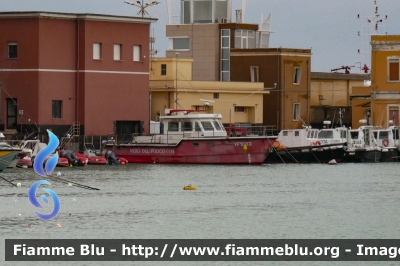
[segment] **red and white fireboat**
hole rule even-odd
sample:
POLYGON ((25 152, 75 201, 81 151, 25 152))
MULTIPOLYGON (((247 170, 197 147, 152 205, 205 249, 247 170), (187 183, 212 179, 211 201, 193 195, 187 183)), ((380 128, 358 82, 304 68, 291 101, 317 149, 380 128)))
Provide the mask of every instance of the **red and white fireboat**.
POLYGON ((160 123, 161 126, 160 133, 148 136, 133 136, 129 143, 119 143, 114 140, 106 142, 106 149, 113 151, 117 157, 123 157, 127 159, 129 163, 154 163, 177 164, 262 164, 265 160, 267 151, 271 148, 277 136, 262 136, 247 134, 249 135, 239 137, 235 136, 228 136, 226 131, 221 122, 222 116, 219 114, 201 114, 193 110, 174 110, 166 109, 167 116, 160 116, 160 123))

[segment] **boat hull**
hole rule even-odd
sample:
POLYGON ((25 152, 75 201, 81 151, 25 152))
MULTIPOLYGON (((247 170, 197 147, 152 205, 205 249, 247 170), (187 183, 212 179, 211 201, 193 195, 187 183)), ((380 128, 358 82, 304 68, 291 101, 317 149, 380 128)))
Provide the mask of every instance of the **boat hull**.
POLYGON ((265 163, 308 163, 310 159, 311 154, 312 155, 310 151, 310 147, 301 147, 299 148, 287 148, 283 150, 271 149, 267 155, 265 161, 265 163))
POLYGON ((261 164, 265 161, 266 152, 271 148, 275 138, 261 137, 256 138, 245 137, 241 138, 221 138, 187 139, 183 139, 176 145, 146 144, 136 144, 106 145, 107 149, 113 151, 117 157, 123 157, 130 163, 152 163, 175 164, 261 164))
POLYGON ((316 162, 327 163, 332 160, 334 160, 338 163, 342 161, 345 152, 343 148, 344 146, 343 147, 344 144, 340 145, 337 145, 325 146, 321 148, 317 148, 313 147, 312 150, 312 156, 310 156, 310 162, 316 162))
POLYGON ((105 165, 107 164, 107 160, 105 158, 101 157, 87 157, 88 161, 87 164, 90 165, 105 165))
POLYGON ((0 171, 2 171, 9 167, 11 164, 16 158, 20 151, 6 150, 2 150, 4 151, 0 151, 0 171))
POLYGON ((345 156, 344 154, 343 161, 346 162, 374 162, 372 163, 380 162, 381 158, 381 154, 382 154, 380 150, 356 150, 354 151, 345 151, 345 156))
POLYGON ((397 148, 383 148, 381 153, 381 157, 380 161, 383 162, 397 162, 398 160, 398 153, 397 148))
POLYGON ((327 163, 332 160, 336 160, 338 163, 342 161, 344 154, 343 144, 336 144, 334 145, 310 146, 285 148, 280 150, 275 148, 270 151, 266 158, 266 163, 327 163))

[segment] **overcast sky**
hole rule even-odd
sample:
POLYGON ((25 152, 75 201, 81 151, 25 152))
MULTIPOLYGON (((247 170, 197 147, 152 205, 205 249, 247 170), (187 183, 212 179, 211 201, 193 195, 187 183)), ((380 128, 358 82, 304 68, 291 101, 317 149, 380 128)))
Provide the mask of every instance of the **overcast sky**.
MULTIPOLYGON (((331 68, 337 68, 343 65, 357 66, 351 69, 351 73, 359 73, 359 62, 370 64, 370 51, 368 34, 372 33, 371 23, 367 23, 367 16, 374 17, 374 0, 247 0, 244 23, 259 23, 263 13, 265 18, 272 12, 272 29, 275 33, 271 35, 270 47, 303 48, 312 48, 312 71, 330 72, 331 68), (357 14, 360 14, 361 18, 357 20, 357 14), (361 36, 357 35, 360 30, 361 36), (360 55, 358 49, 362 50, 360 55)), ((114 15, 135 16, 138 11, 136 7, 125 4, 123 0, 0 0, 0 11, 42 11, 109 14, 114 15)), ((386 33, 392 35, 400 35, 400 0, 377 0, 378 10, 384 21, 379 24, 379 33, 386 33), (387 15, 388 19, 383 18, 387 15)), ((167 48, 167 41, 165 35, 165 26, 168 21, 166 9, 166 0, 160 0, 161 4, 147 9, 151 16, 160 20, 152 25, 157 40, 155 48, 160 51, 160 55, 164 55, 167 48)), ((179 15, 179 0, 172 0, 174 5, 173 14, 179 15)), ((233 0, 233 12, 241 7, 241 0, 233 0)))

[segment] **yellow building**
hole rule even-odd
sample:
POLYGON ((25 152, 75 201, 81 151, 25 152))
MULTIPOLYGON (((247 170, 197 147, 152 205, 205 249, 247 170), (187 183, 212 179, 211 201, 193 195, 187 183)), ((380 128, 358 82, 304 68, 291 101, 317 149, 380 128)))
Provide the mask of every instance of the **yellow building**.
POLYGON ((225 124, 232 123, 255 124, 262 125, 263 117, 263 95, 270 93, 264 90, 264 84, 261 82, 230 82, 208 81, 192 81, 192 59, 182 59, 177 56, 174 58, 152 58, 150 65, 150 96, 151 100, 150 115, 151 120, 157 121, 159 116, 164 114, 165 108, 191 110, 203 110, 209 113, 217 113, 222 115, 222 122, 225 124))
POLYGON ((361 119, 367 119, 370 124, 374 126, 380 126, 384 128, 390 126, 391 122, 395 125, 399 125, 400 93, 400 35, 377 35, 371 37, 371 44, 372 48, 371 59, 371 86, 367 90, 359 88, 352 95, 353 100, 352 104, 353 112, 353 127, 360 126, 356 123, 361 119))

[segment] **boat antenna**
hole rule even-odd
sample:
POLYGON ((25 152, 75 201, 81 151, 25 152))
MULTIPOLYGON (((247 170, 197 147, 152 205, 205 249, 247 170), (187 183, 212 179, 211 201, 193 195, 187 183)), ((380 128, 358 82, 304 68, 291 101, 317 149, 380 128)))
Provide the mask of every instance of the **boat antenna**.
POLYGON ((300 120, 302 121, 302 127, 306 128, 309 127, 300 116, 300 120))
POLYGON ((342 126, 342 122, 343 114, 345 111, 345 109, 343 108, 339 108, 339 123, 341 128, 342 126))

